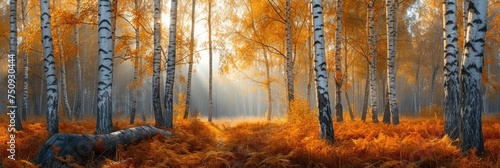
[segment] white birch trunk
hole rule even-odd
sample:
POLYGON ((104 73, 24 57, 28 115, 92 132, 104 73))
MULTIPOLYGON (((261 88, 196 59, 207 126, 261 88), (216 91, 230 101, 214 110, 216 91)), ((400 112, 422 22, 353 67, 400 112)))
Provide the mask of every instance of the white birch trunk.
POLYGON ((460 136, 461 148, 463 153, 469 153, 471 149, 476 148, 476 155, 482 155, 484 152, 484 145, 482 131, 482 123, 481 119, 483 110, 482 103, 482 93, 481 89, 482 83, 482 72, 484 60, 484 52, 485 38, 487 30, 487 20, 486 20, 488 4, 488 0, 472 0, 469 5, 468 12, 469 16, 467 32, 467 35, 463 57, 461 80, 462 98, 461 115, 462 119, 460 136))
MULTIPOLYGON (((63 59, 61 59, 61 76, 62 80, 61 87, 62 88, 64 104, 66 112, 67 117, 69 121, 72 121, 72 114, 73 116, 72 110, 69 103, 67 88, 66 72, 65 69, 66 67, 63 59)), ((64 54, 62 54, 63 52, 61 48, 62 48, 62 45, 60 45, 61 52, 60 50, 61 56, 64 54)))
POLYGON ((366 116, 368 112, 368 104, 372 103, 370 102, 369 101, 370 83, 371 80, 370 75, 370 70, 369 66, 371 65, 368 65, 366 77, 365 84, 365 92, 363 100, 363 107, 361 119, 364 123, 366 120, 366 116))
MULTIPOLYGON (((44 81, 42 80, 40 80, 40 88, 39 92, 40 91, 38 96, 39 98, 38 107, 36 112, 38 117, 39 113, 40 115, 43 107, 42 101, 43 103, 43 95, 44 81)), ((44 66, 42 64, 41 67, 42 71, 44 70, 44 66)))
MULTIPOLYGON (((140 83, 138 80, 139 63, 140 43, 139 38, 140 28, 138 23, 139 16, 136 15, 134 19, 136 20, 134 25, 135 39, 135 45, 134 60, 133 65, 134 69, 133 84, 130 90, 132 97, 132 103, 130 115, 130 119, 129 123, 132 124, 134 123, 137 109, 138 89, 138 84, 140 83)), ((139 9, 138 4, 139 4, 138 0, 134 0, 134 8, 137 12, 139 9)))
POLYGON ((111 17, 112 13, 111 5, 110 1, 104 0, 99 0, 98 10, 99 14, 98 25, 98 37, 99 49, 98 86, 97 93, 98 91, 97 106, 97 126, 96 133, 111 133, 113 128, 112 121, 112 115, 113 111, 112 104, 112 81, 113 59, 113 50, 112 27, 112 21, 111 17))
POLYGON ((456 0, 443 0, 443 25, 444 54, 444 100, 445 104, 444 111, 444 131, 451 139, 455 139, 459 137, 460 121, 460 107, 459 84, 459 76, 458 43, 457 21, 456 14, 456 0))
POLYGON ((290 0, 286 0, 286 7, 285 12, 286 12, 285 16, 286 36, 286 65, 287 83, 287 87, 288 97, 289 109, 290 107, 291 103, 294 99, 294 82, 293 65, 292 44, 292 32, 290 10, 291 3, 290 0))
MULTIPOLYGON (((22 119, 23 121, 27 121, 28 101, 29 76, 28 57, 28 53, 26 52, 24 52, 23 63, 24 61, 24 70, 23 89, 23 96, 22 115, 22 119)), ((25 30, 26 28, 26 21, 27 17, 26 8, 27 3, 26 0, 22 0, 21 2, 22 18, 22 29, 25 30)))
POLYGON ((386 17, 387 27, 387 34, 388 54, 387 73, 388 86, 389 106, 393 125, 398 125, 399 123, 399 114, 396 101, 395 75, 395 71, 394 67, 395 61, 395 43, 394 39, 395 37, 394 22, 395 22, 393 14, 394 14, 394 9, 393 5, 392 0, 387 0, 386 7, 386 11, 387 19, 386 17))
POLYGON ((191 88, 192 76, 194 57, 194 50, 195 46, 194 41, 195 18, 195 10, 196 0, 192 0, 192 4, 191 21, 191 29, 190 46, 189 51, 190 53, 188 63, 188 67, 187 86, 186 97, 185 106, 184 119, 187 119, 189 115, 190 111, 190 106, 191 88))
MULTIPOLYGON (((77 78, 77 83, 78 83, 77 87, 77 92, 75 95, 76 102, 74 105, 74 114, 75 120, 77 120, 81 119, 82 115, 81 116, 82 111, 83 99, 83 95, 82 76, 80 58, 80 52, 79 31, 79 23, 75 23, 75 40, 76 52, 75 59, 77 78)), ((81 0, 76 0, 77 4, 76 11, 76 18, 80 19, 80 12, 81 0)))
POLYGON ((209 53, 209 110, 208 121, 211 122, 212 122, 213 109, 213 78, 212 61, 213 57, 212 48, 212 24, 211 20, 212 16, 212 0, 209 0, 208 3, 208 33, 209 33, 208 37, 209 53))
MULTIPOLYGON (((308 74, 307 91, 307 100, 309 107, 311 103, 311 90, 313 79, 313 73, 314 73, 313 69, 314 57, 312 51, 313 43, 312 45, 313 40, 311 35, 308 40, 308 46, 309 50, 308 57, 308 74)), ((311 31, 311 29, 307 29, 310 31, 311 31)), ((310 27, 309 25, 308 27, 310 27)))
POLYGON ((161 19, 161 4, 160 0, 155 0, 154 3, 154 52, 153 73, 152 90, 153 94, 152 95, 154 115, 155 115, 155 125, 160 126, 164 125, 163 122, 163 115, 161 107, 160 90, 160 80, 161 58, 161 27, 160 23, 161 19))
POLYGON ((166 78, 165 91, 164 106, 165 112, 164 119, 164 123, 167 128, 173 128, 173 92, 175 72, 176 50, 176 36, 177 4, 177 0, 171 0, 170 22, 169 31, 169 36, 168 57, 166 71, 167 75, 166 78))
POLYGON ((377 99, 378 101, 377 92, 377 72, 376 74, 377 68, 377 48, 375 44, 376 42, 375 32, 374 13, 374 4, 375 0, 371 0, 368 4, 368 20, 367 18, 368 23, 367 28, 368 26, 368 37, 370 64, 370 88, 371 100, 372 120, 375 124, 379 122, 378 117, 378 112, 377 99))
POLYGON ((342 26, 342 0, 337 0, 336 24, 336 34, 335 55, 335 72, 336 94, 336 103, 335 107, 336 119, 337 122, 342 122, 343 120, 343 110, 341 100, 341 89, 343 81, 341 62, 341 44, 342 46, 341 36, 342 30, 341 32, 342 26))
POLYGON ((316 85, 318 100, 319 119, 320 129, 320 137, 331 143, 335 143, 334 135, 334 131, 332 123, 330 103, 328 91, 328 82, 327 65, 325 61, 325 47, 324 28, 323 9, 322 0, 312 0, 313 10, 314 37, 315 41, 314 43, 315 47, 315 63, 316 81, 316 85))
POLYGON ((51 30, 50 17, 49 0, 41 0, 40 5, 41 17, 42 41, 44 57, 44 61, 45 65, 44 69, 46 76, 47 98, 47 126, 50 134, 58 133, 58 103, 57 82, 55 69, 55 65, 53 51, 52 35, 51 30))

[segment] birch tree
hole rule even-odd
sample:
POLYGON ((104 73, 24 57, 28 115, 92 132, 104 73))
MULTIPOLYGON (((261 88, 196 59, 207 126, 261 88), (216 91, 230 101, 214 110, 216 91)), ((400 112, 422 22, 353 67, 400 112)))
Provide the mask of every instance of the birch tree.
POLYGON ((395 61, 395 34, 394 25, 395 21, 393 16, 394 12, 393 1, 391 0, 386 0, 386 11, 387 33, 387 44, 388 48, 387 53, 388 57, 387 66, 387 77, 389 105, 392 121, 394 125, 399 125, 399 114, 396 101, 395 73, 394 65, 395 61))
POLYGON ((286 0, 285 15, 286 46, 286 64, 287 84, 287 88, 289 105, 290 107, 290 102, 294 100, 294 81, 293 66, 292 45, 292 32, 290 12, 291 9, 290 0, 286 0))
POLYGON ((82 78, 81 65, 80 60, 80 56, 79 51, 80 53, 79 30, 80 11, 81 5, 81 0, 76 0, 77 4, 76 9, 76 16, 75 16, 78 20, 78 21, 75 25, 75 31, 74 29, 75 37, 75 42, 76 50, 75 59, 77 78, 77 94, 76 92, 75 97, 74 112, 75 120, 76 120, 80 119, 82 110, 83 93, 82 78))
MULTIPOLYGON (((28 102, 28 98, 29 78, 28 53, 26 52, 24 52, 23 61, 24 62, 23 67, 24 71, 23 86, 23 96, 22 115, 22 120, 25 121, 27 120, 28 102)), ((21 3, 22 26, 22 29, 25 30, 27 26, 27 14, 26 10, 27 2, 26 0, 22 0, 21 3)), ((28 44, 23 44, 26 45, 28 44)))
POLYGON ((173 92, 175 72, 176 52, 176 33, 177 11, 177 0, 171 0, 170 22, 169 29, 169 36, 168 57, 166 71, 167 75, 166 78, 165 91, 164 106, 165 112, 164 119, 164 123, 167 128, 173 128, 173 92))
POLYGON ((50 134, 54 134, 59 132, 58 127, 58 103, 57 82, 54 59, 52 37, 50 19, 51 18, 49 6, 49 0, 41 0, 40 3, 41 18, 42 40, 44 60, 44 69, 46 77, 47 99, 47 127, 50 134))
POLYGON ((196 0, 192 0, 192 4, 191 21, 191 29, 190 46, 189 51, 190 53, 188 63, 188 71, 187 84, 186 99, 185 106, 184 119, 187 119, 190 112, 190 105, 191 89, 192 73, 193 69, 194 57, 194 50, 195 46, 194 41, 195 18, 195 12, 196 0))
POLYGON ((461 77, 461 100, 462 104, 461 109, 461 118, 462 116, 460 138, 462 153, 468 153, 472 148, 476 149, 476 154, 481 156, 484 152, 484 145, 482 131, 482 121, 481 119, 483 111, 482 98, 482 92, 481 88, 482 84, 482 73, 484 61, 484 50, 485 38, 487 30, 487 20, 486 20, 488 4, 488 0, 471 0, 468 7, 468 13, 470 17, 468 19, 467 36, 465 43, 465 48, 463 56, 463 62, 461 66, 462 70, 461 77))
POLYGON ((378 118, 377 93, 377 72, 376 74, 377 66, 377 52, 376 50, 377 48, 375 44, 376 39, 375 38, 375 32, 374 28, 375 24, 374 17, 374 6, 375 0, 370 0, 368 3, 367 24, 368 38, 368 43, 367 41, 368 46, 370 62, 370 68, 369 66, 370 72, 369 74, 370 78, 370 86, 371 104, 372 116, 372 120, 375 124, 379 122, 378 118))
POLYGON ((335 55, 335 73, 336 95, 336 103, 335 107, 336 113, 336 118, 337 122, 342 122, 343 120, 343 110, 341 100, 341 89, 343 81, 341 62, 341 47, 342 43, 341 39, 342 27, 342 0, 337 0, 336 25, 336 34, 335 55))
POLYGON ((112 114, 113 110, 112 101, 112 81, 113 59, 113 50, 111 18, 111 4, 109 0, 99 0, 98 10, 99 14, 98 23, 98 39, 99 49, 98 86, 97 91, 98 95, 97 102, 97 126, 96 133, 111 133, 113 128, 112 123, 112 114))
POLYGON ((320 129, 320 137, 331 143, 335 143, 334 135, 334 131, 332 123, 330 103, 328 91, 328 82, 327 65, 325 61, 325 45, 324 30, 323 7, 322 0, 312 0, 313 14, 314 35, 315 55, 315 63, 316 81, 316 85, 318 100, 319 119, 320 129))
MULTIPOLYGON (((312 85, 314 79, 313 77, 314 73, 313 69, 314 55, 312 51, 313 45, 313 35, 310 35, 308 39, 308 49, 309 47, 308 54, 308 65, 307 67, 308 69, 307 93, 307 101, 310 107, 311 103, 312 87, 312 85)), ((309 28, 308 31, 312 33, 312 30, 309 28)), ((312 25, 308 26, 308 27, 312 27, 312 25)))
POLYGON ((160 46, 161 42, 161 28, 160 24, 161 18, 161 4, 160 0, 155 0, 154 3, 154 56, 153 69, 153 73, 152 92, 153 92, 152 96, 155 119, 155 124, 158 126, 164 125, 163 123, 163 119, 161 106, 160 93, 160 81, 161 57, 160 59, 161 50, 160 46))
POLYGON ((445 124, 444 129, 445 133, 452 139, 458 138, 460 125, 460 106, 458 72, 458 43, 457 45, 458 37, 457 31, 456 12, 456 0, 443 0, 443 29, 445 32, 443 33, 444 47, 444 63, 445 61, 444 70, 444 101, 445 105, 444 110, 445 116, 444 120, 445 124))
MULTIPOLYGON (((134 5, 135 9, 134 14, 135 14, 134 18, 133 27, 135 34, 135 43, 134 60, 133 65, 134 63, 134 73, 133 80, 134 80, 133 84, 131 88, 132 97, 132 102, 130 118, 129 124, 133 124, 135 119, 137 108, 137 100, 139 96, 139 88, 138 88, 142 82, 140 81, 139 80, 139 68, 140 62, 139 64, 140 43, 139 37, 140 33, 139 18, 138 14, 140 9, 139 8, 139 2, 138 0, 134 0, 134 5)), ((156 120, 156 115, 155 118, 156 120)))
POLYGON ((213 109, 213 94, 212 96, 213 90, 213 84, 212 79, 213 81, 212 58, 213 60, 212 51, 212 7, 212 0, 208 0, 208 33, 209 57, 209 108, 208 121, 211 122, 212 122, 213 109))

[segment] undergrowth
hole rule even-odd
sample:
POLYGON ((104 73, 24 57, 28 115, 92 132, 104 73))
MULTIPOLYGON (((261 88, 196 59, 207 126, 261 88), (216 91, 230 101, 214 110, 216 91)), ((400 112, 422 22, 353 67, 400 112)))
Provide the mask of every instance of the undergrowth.
MULTIPOLYGON (((119 147, 114 158, 109 158, 101 163, 102 167, 118 168, 123 167, 500 167, 500 117, 486 117, 483 121, 483 130, 486 152, 485 156, 462 156, 455 142, 443 134, 443 120, 421 118, 417 119, 403 118, 400 125, 395 126, 378 123, 355 121, 346 121, 342 123, 334 123, 335 141, 334 145, 329 145, 319 138, 317 118, 314 111, 310 110, 306 102, 298 101, 292 104, 292 111, 282 121, 268 122, 264 120, 240 121, 235 124, 228 124, 217 120, 211 123, 195 119, 182 120, 176 119, 173 131, 175 136, 167 137, 156 136, 137 144, 119 147)), ((16 162, 6 158, 7 151, 1 150, 3 167, 36 167, 31 162, 44 142, 48 137, 45 124, 33 121, 24 124, 25 130, 16 133, 16 162)), ((59 126, 62 133, 93 133, 95 126, 95 122, 89 121, 63 122, 59 126)), ((115 130, 135 126, 128 124, 126 120, 114 122, 115 130)), ((0 135, 0 149, 7 149, 6 142, 8 138, 5 130, 0 135)), ((6 122, 2 120, 1 125, 6 126, 6 122)), ((136 123, 142 125, 147 123, 136 123)))

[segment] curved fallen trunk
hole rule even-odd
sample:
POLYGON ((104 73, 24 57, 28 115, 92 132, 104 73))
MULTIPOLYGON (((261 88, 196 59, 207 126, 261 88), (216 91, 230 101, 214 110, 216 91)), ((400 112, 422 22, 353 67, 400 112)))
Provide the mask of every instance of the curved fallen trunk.
POLYGON ((109 156, 113 156, 118 145, 126 145, 160 134, 164 136, 170 136, 173 134, 171 133, 146 124, 145 126, 135 127, 106 134, 55 134, 47 140, 38 154, 34 161, 35 164, 40 164, 44 167, 70 167, 69 163, 74 163, 79 164, 88 163, 88 161, 103 155, 109 156))

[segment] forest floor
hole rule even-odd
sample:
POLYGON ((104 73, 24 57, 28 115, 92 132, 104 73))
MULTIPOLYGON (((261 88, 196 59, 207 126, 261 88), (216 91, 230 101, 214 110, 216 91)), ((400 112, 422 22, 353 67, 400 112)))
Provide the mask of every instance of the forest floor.
MULTIPOLYGON (((103 167, 254 167, 500 167, 500 116, 488 116, 483 118, 483 130, 486 152, 485 156, 462 156, 456 146, 457 142, 451 140, 443 134, 443 119, 431 118, 420 118, 414 119, 402 118, 401 124, 396 126, 370 122, 352 121, 348 119, 342 123, 334 123, 336 144, 330 145, 319 138, 319 130, 317 119, 312 115, 297 114, 297 116, 270 122, 260 119, 244 119, 236 120, 222 119, 209 123, 204 119, 192 119, 186 120, 176 119, 172 137, 165 137, 157 136, 129 146, 119 147, 114 158, 107 158, 97 164, 103 167)), ((1 131, 0 136, 1 162, 0 167, 37 167, 31 163, 43 144, 49 137, 44 120, 23 122, 24 130, 16 133, 16 161, 8 160, 6 151, 8 138, 7 131, 1 131)), ((60 122, 60 132, 67 133, 92 134, 95 129, 95 121, 89 120, 70 122, 64 120, 60 122)), ((133 125, 128 124, 128 120, 117 120, 114 124, 115 131, 139 125, 152 124, 152 121, 144 122, 140 121, 133 125)), ((8 123, 2 118, 0 125, 6 128, 8 123)))

